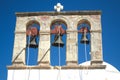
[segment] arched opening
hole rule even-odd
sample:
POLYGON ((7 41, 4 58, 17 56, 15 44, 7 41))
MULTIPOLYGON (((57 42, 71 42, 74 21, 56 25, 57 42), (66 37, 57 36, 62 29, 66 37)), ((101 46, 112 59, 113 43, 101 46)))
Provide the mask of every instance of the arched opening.
POLYGON ((26 65, 37 65, 38 50, 38 46, 40 37, 39 36, 40 24, 36 21, 29 21, 26 26, 26 44, 27 42, 26 47, 26 65))
POLYGON ((79 21, 77 26, 78 34, 78 62, 79 64, 86 61, 90 60, 90 56, 91 58, 90 53, 90 28, 91 26, 89 21, 85 19, 83 19, 79 21))
POLYGON ((51 24, 51 28, 50 26, 51 30, 51 49, 50 52, 51 50, 50 54, 51 60, 51 65, 54 66, 61 66, 66 64, 66 31, 67 27, 66 23, 62 20, 54 20, 51 24))

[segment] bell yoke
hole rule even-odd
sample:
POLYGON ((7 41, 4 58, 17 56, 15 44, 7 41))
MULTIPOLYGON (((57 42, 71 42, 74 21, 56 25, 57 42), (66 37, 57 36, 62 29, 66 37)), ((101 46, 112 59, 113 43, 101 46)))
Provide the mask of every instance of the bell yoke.
POLYGON ((51 34, 55 34, 54 41, 52 44, 54 46, 59 47, 63 47, 64 45, 63 41, 62 40, 63 33, 64 35, 66 33, 64 29, 63 29, 61 25, 55 25, 54 29, 51 31, 51 34))

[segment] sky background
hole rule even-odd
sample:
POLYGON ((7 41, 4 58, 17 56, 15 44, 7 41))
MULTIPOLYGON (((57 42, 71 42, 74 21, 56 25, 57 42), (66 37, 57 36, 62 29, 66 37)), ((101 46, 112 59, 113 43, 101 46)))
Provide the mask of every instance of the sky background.
POLYGON ((103 51, 103 55, 104 61, 110 63, 120 71, 120 34, 119 36, 120 28, 119 22, 120 20, 120 10, 119 5, 120 7, 120 1, 118 0, 0 0, 0 38, 1 45, 0 43, 0 80, 7 80, 7 70, 6 66, 9 65, 11 65, 11 62, 13 50, 14 34, 16 21, 16 17, 15 12, 28 12, 45 11, 54 11, 53 6, 57 4, 59 2, 64 6, 64 10, 62 11, 72 11, 89 10, 101 10, 102 12, 101 20, 102 28, 102 33, 103 51))

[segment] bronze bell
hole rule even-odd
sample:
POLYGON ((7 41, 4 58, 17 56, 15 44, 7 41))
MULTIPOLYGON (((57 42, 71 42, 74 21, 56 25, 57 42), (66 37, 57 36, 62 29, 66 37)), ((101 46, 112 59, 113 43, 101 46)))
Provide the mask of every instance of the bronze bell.
POLYGON ((36 36, 30 36, 30 40, 29 44, 27 44, 28 47, 33 48, 37 48, 38 46, 36 39, 36 36))
POLYGON ((86 32, 82 33, 81 41, 80 42, 84 44, 89 44, 89 42, 86 32))
POLYGON ((56 34, 54 39, 54 43, 53 41, 52 45, 58 47, 63 47, 64 45, 63 41, 62 40, 62 35, 58 34, 56 34))

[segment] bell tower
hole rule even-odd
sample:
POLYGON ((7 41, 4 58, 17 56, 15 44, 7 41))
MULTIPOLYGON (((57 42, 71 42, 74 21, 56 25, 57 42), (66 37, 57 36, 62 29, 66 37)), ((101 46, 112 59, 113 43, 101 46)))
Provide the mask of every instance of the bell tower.
MULTIPOLYGON (((102 64, 103 62, 102 44, 102 40, 101 17, 101 11, 61 11, 64 7, 59 3, 53 8, 57 11, 45 12, 17 12, 16 14, 16 18, 15 37, 14 44, 12 61, 12 65, 8 66, 7 65, 8 71, 8 79, 6 80, 25 80, 26 76, 24 75, 29 75, 29 80, 34 80, 32 79, 41 80, 48 80, 46 79, 48 78, 44 76, 46 75, 50 78, 47 79, 54 79, 55 80, 55 77, 50 77, 46 74, 44 73, 48 73, 51 72, 51 76, 56 76, 57 70, 56 72, 57 69, 64 73, 67 69, 68 71, 72 69, 72 70, 77 69, 75 70, 90 69, 105 69, 106 66, 102 64), (60 47, 66 46, 66 63, 63 67, 59 65, 58 69, 56 66, 52 66, 50 62, 51 62, 50 56, 51 52, 50 50, 51 46, 60 47), (88 65, 82 65, 78 64, 78 58, 82 57, 78 55, 78 44, 89 44, 90 46, 90 57, 91 55, 90 64, 88 65), (26 64, 26 50, 27 48, 31 48, 35 49, 38 48, 37 65, 30 66, 26 64), (80 42, 78 42, 78 34, 82 34, 80 42), (63 40, 62 42, 63 35, 66 35, 66 44, 63 40), (55 35, 54 39, 54 43, 51 39, 51 35, 53 34, 55 35), (66 28, 65 30, 61 24, 65 24, 66 28), (80 24, 82 26, 78 29, 77 29, 80 24), (90 38, 87 37, 88 33, 90 36, 90 38), (87 24, 86 25, 82 25, 83 24, 87 24), (53 26, 54 28, 50 27, 53 26)), ((65 75, 68 76, 70 75, 65 75)))

